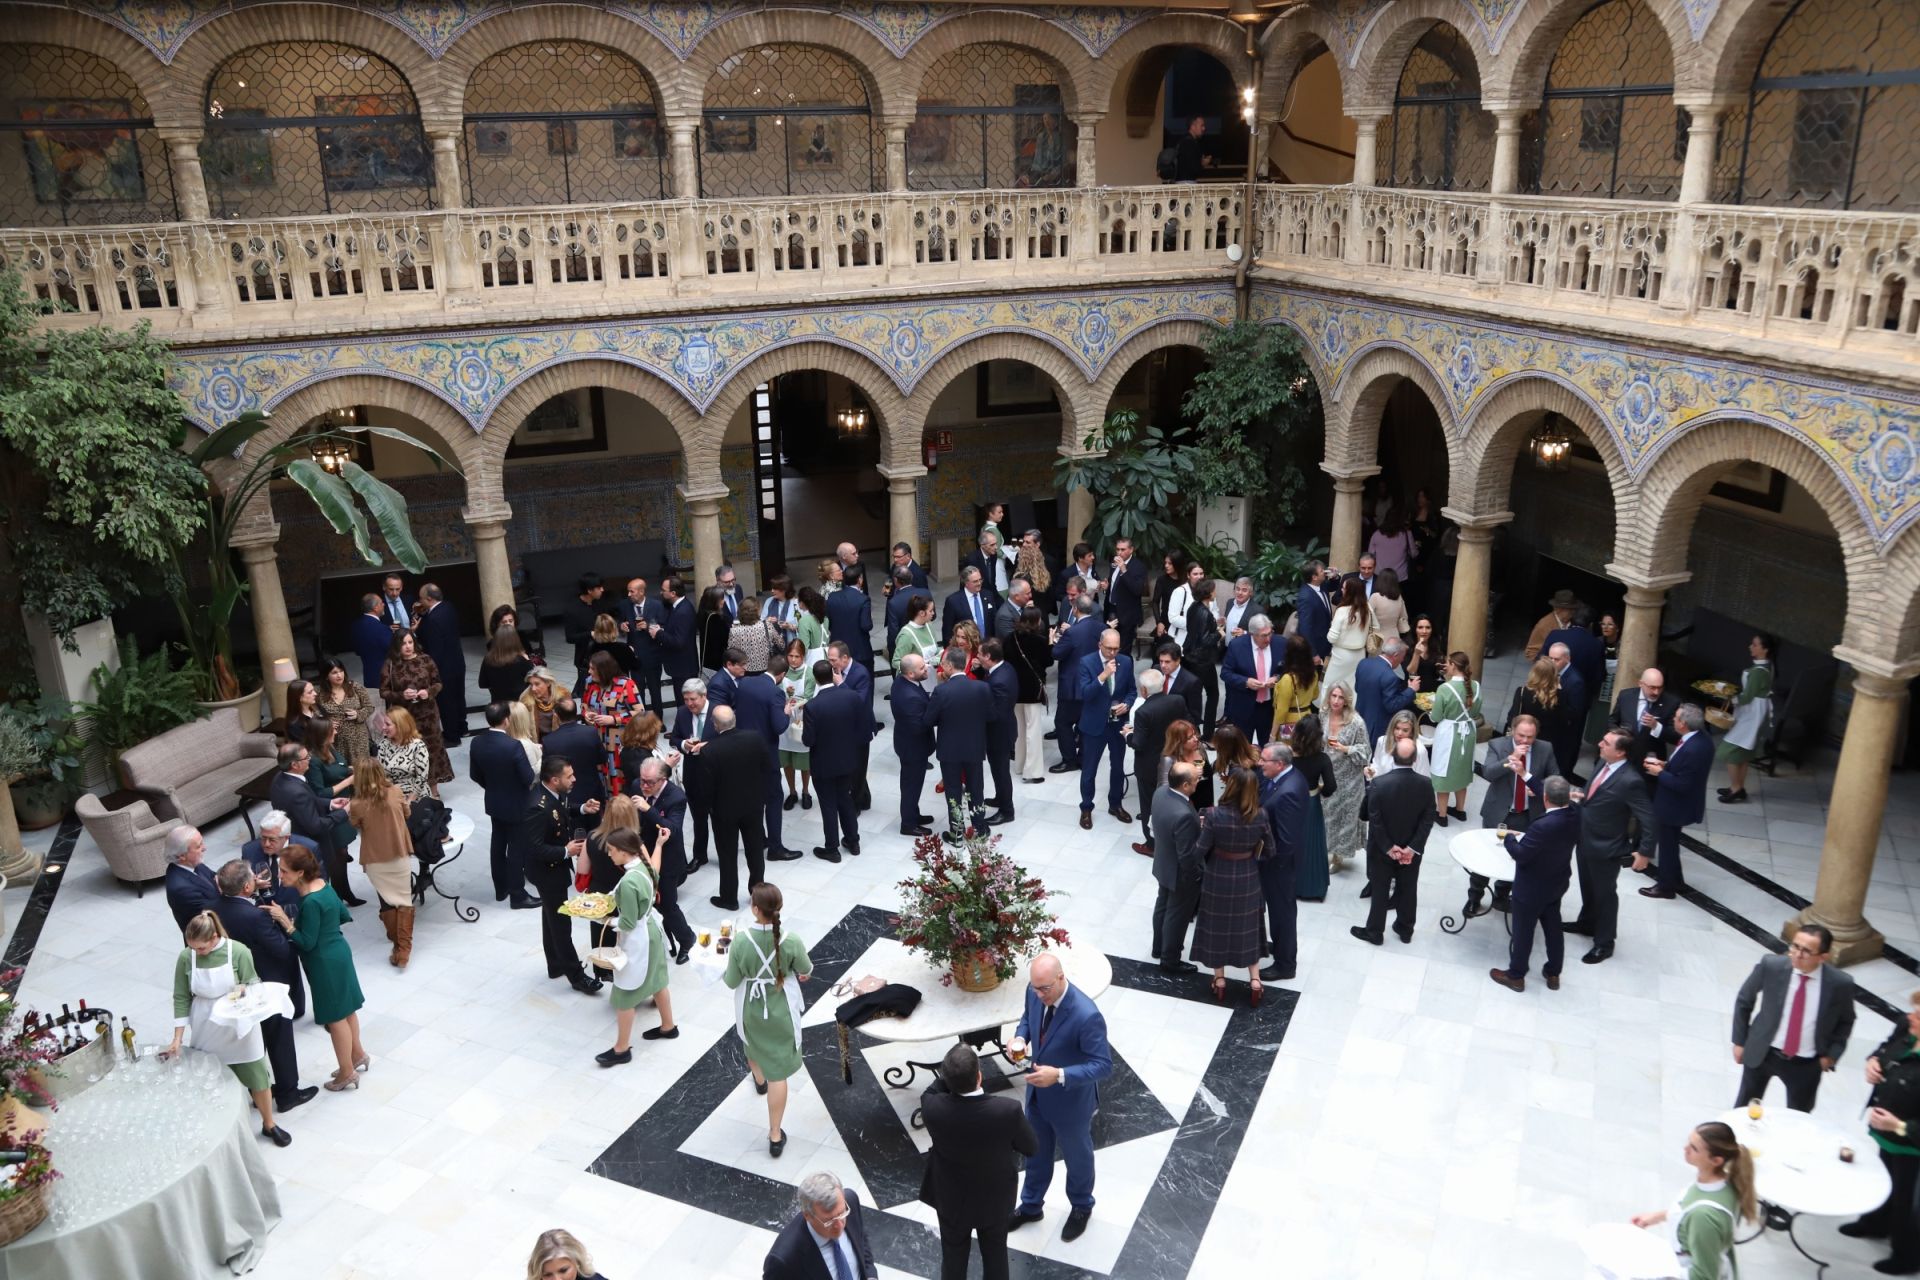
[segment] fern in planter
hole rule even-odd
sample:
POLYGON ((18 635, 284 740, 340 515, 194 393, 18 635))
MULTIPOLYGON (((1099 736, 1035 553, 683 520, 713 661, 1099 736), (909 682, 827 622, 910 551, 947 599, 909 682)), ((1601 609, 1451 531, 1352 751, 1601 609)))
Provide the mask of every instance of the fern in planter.
POLYGON ((121 666, 113 671, 104 663, 91 676, 96 695, 92 701, 74 704, 75 728, 84 743, 88 759, 118 775, 118 761, 126 749, 200 717, 203 713, 197 702, 199 678, 193 670, 174 667, 165 647, 142 658, 132 636, 121 638, 121 666))

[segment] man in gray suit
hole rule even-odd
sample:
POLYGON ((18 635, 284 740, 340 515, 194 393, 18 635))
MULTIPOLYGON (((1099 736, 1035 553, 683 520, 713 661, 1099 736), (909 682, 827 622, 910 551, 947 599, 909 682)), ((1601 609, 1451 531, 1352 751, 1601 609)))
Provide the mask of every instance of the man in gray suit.
POLYGON ((1033 603, 1033 590, 1031 581, 1024 576, 1016 576, 1012 581, 1006 598, 995 612, 992 621, 993 636, 1000 639, 1004 645, 1011 646, 1011 638, 1022 611, 1033 603))
POLYGON ((1814 1106, 1821 1073, 1833 1070, 1849 1039, 1855 1018, 1853 978, 1827 962, 1832 943, 1832 933, 1822 925, 1808 924, 1798 928, 1785 956, 1767 955, 1758 962, 1736 997, 1732 1029, 1732 1055, 1743 1071, 1735 1106, 1763 1096, 1770 1080, 1778 1076, 1786 1087, 1788 1108, 1809 1113, 1814 1106))
POLYGON ((1367 925, 1350 927, 1350 935, 1376 946, 1383 944, 1386 915, 1390 905, 1395 912, 1394 931, 1404 944, 1412 941, 1417 905, 1417 886, 1424 847, 1436 818, 1431 783, 1413 769, 1417 743, 1404 739, 1395 743, 1393 768, 1373 780, 1364 803, 1368 822, 1367 871, 1370 904, 1367 925))
POLYGON ((1617 880, 1623 861, 1641 850, 1643 841, 1651 840, 1654 827, 1651 801, 1643 775, 1631 763, 1633 733, 1615 728, 1600 738, 1594 775, 1578 808, 1581 822, 1575 867, 1582 903, 1578 918, 1563 925, 1565 931, 1591 937, 1595 944, 1582 959, 1585 964, 1598 964, 1613 956, 1618 913, 1617 880))
POLYGON ((1187 932, 1200 904, 1203 869, 1194 854, 1202 827, 1191 798, 1200 780, 1199 768, 1186 762, 1171 765, 1167 783, 1154 793, 1151 810, 1154 821, 1153 872, 1158 888, 1152 916, 1153 953, 1164 973, 1192 973, 1197 967, 1183 958, 1187 932))
MULTIPOLYGON (((1489 783, 1481 803, 1482 827, 1492 829, 1504 825, 1514 832, 1524 832, 1532 820, 1545 812, 1539 791, 1546 778, 1562 775, 1551 746, 1539 737, 1539 723, 1530 714, 1515 717, 1508 736, 1491 740, 1484 758, 1476 765, 1476 772, 1489 783)), ((1486 877, 1470 874, 1470 890, 1464 912, 1467 917, 1482 915, 1489 909, 1482 901, 1489 883, 1486 877)), ((1494 908, 1504 909, 1510 885, 1502 881, 1494 890, 1494 908)))

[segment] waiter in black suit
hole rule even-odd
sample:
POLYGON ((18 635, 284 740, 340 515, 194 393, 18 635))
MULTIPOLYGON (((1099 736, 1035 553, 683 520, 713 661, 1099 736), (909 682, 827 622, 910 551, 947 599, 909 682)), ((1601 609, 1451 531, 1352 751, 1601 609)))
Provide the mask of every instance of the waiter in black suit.
POLYGON ((1037 1150, 1037 1139, 1020 1103, 1009 1096, 987 1096, 976 1050, 962 1043, 949 1050, 940 1064, 937 1082, 922 1095, 921 1113, 931 1145, 918 1198, 938 1214, 942 1257, 940 1280, 966 1280, 972 1234, 979 1234, 984 1280, 1008 1280, 1007 1224, 1015 1208, 1021 1162, 1037 1150))
POLYGON ((497 902, 512 897, 513 909, 531 909, 540 903, 525 890, 525 878, 514 857, 514 835, 525 817, 535 779, 533 767, 523 745, 504 730, 510 713, 507 703, 489 703, 485 715, 489 728, 478 735, 469 749, 469 778, 484 789, 484 810, 491 823, 490 868, 497 902))
POLYGON ((763 1280, 876 1280, 878 1273, 861 1214, 861 1205, 857 1194, 844 1188, 835 1174, 817 1171, 802 1178, 796 1198, 797 1215, 786 1223, 763 1262, 763 1280))
POLYGON ((926 824, 928 817, 920 812, 919 803, 930 761, 935 749, 934 735, 926 720, 931 697, 923 685, 927 670, 925 660, 919 653, 903 656, 899 674, 892 682, 889 698, 893 715, 893 745, 899 761, 900 791, 900 834, 911 837, 931 834, 931 830, 926 824))
POLYGON ((1108 575, 1100 584, 1107 592, 1107 617, 1121 633, 1124 645, 1129 652, 1144 617, 1143 598, 1148 588, 1148 575, 1145 563, 1136 557, 1132 540, 1125 538, 1116 539, 1113 558, 1108 575))
MULTIPOLYGON (((738 729, 732 707, 712 707, 707 741, 690 745, 692 753, 701 756, 711 790, 711 818, 720 876, 719 893, 710 900, 714 906, 738 912, 739 862, 743 845, 748 875, 748 892, 763 880, 767 855, 764 824, 763 779, 772 756, 764 740, 758 734, 738 729)), ((776 860, 800 857, 799 853, 775 850, 776 860)))
MULTIPOLYGON (((295 1020, 305 1013, 305 990, 297 957, 287 937, 292 923, 278 904, 255 905, 254 894, 267 888, 244 859, 235 858, 215 873, 221 896, 212 908, 229 936, 251 950, 260 981, 286 983, 295 1020)), ((311 1100, 318 1093, 318 1086, 300 1087, 292 1019, 276 1014, 259 1024, 273 1079, 273 1106, 279 1111, 289 1110, 311 1100)))
POLYGON ((812 664, 817 693, 806 705, 803 721, 803 741, 808 750, 813 779, 820 798, 824 843, 813 850, 814 856, 832 863, 841 862, 842 841, 847 854, 860 855, 858 808, 854 802, 853 786, 860 761, 860 745, 871 738, 871 717, 861 696, 853 687, 835 684, 833 666, 824 658, 812 664))
POLYGON ((1665 693, 1664 674, 1654 667, 1641 672, 1637 688, 1622 689, 1609 716, 1609 728, 1627 731, 1631 736, 1627 758, 1636 769, 1641 769, 1649 754, 1663 759, 1676 740, 1671 721, 1679 702, 1665 693))
POLYGON ((662 668, 661 650, 652 630, 666 619, 660 598, 650 593, 645 578, 636 577, 627 581, 625 597, 618 606, 616 617, 632 655, 634 677, 639 686, 643 704, 657 715, 665 718, 660 691, 662 668))
POLYGON ((466 732, 466 665, 458 620, 452 605, 446 602, 442 590, 430 581, 420 588, 421 615, 415 629, 417 644, 437 664, 443 688, 437 698, 444 745, 449 751, 462 741, 466 732))
POLYGON ((1598 745, 1598 762, 1579 808, 1581 826, 1575 868, 1583 904, 1577 918, 1563 927, 1569 932, 1591 937, 1595 943, 1582 962, 1596 965, 1611 957, 1615 946, 1618 911, 1617 880, 1624 856, 1638 853, 1654 830, 1652 805, 1645 778, 1632 766, 1629 753, 1632 735, 1624 729, 1612 729, 1603 735, 1598 745))
POLYGON ((940 682, 931 695, 926 720, 927 727, 936 733, 936 748, 949 815, 948 844, 961 844, 967 823, 962 821, 958 808, 963 795, 968 803, 969 821, 978 833, 986 834, 983 782, 987 752, 987 726, 992 714, 993 694, 984 683, 966 676, 967 656, 963 648, 948 649, 943 658, 940 682))
POLYGON ((539 893, 542 943, 550 979, 565 978, 575 990, 592 995, 602 990, 602 981, 585 973, 572 938, 572 918, 559 913, 572 882, 574 859, 585 852, 585 837, 571 838, 573 821, 564 798, 574 783, 574 767, 566 757, 550 753, 543 757, 539 786, 535 789, 532 804, 522 822, 520 858, 527 877, 539 893))

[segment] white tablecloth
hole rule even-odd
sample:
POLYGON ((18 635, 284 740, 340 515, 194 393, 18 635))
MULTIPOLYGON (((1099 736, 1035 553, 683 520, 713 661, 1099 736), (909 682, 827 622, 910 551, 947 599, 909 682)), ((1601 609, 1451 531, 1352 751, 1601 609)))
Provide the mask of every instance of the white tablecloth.
POLYGON ((62 1105, 45 1138, 61 1177, 48 1188, 49 1217, 31 1232, 0 1251, 0 1280, 70 1280, 121 1277, 149 1280, 191 1280, 249 1271, 260 1261, 268 1233, 280 1219, 280 1206, 248 1096, 229 1071, 207 1055, 188 1051, 178 1064, 121 1064, 100 1082, 62 1105))
POLYGON ((1890 1177, 1879 1158, 1879 1149, 1862 1122, 1857 1131, 1849 1132, 1824 1126, 1807 1114, 1780 1107, 1767 1106, 1760 1121, 1749 1120, 1744 1106, 1720 1116, 1753 1155, 1758 1198, 1792 1212, 1825 1217, 1852 1217, 1871 1212, 1886 1200, 1891 1187, 1890 1177), (1855 1152, 1852 1162, 1841 1161, 1838 1150, 1845 1145, 1855 1152))
POLYGON ((1470 873, 1481 875, 1493 880, 1511 882, 1515 877, 1516 868, 1513 860, 1492 828, 1474 828, 1453 833, 1449 841, 1448 852, 1455 862, 1470 873))
MULTIPOLYGON (((967 1033, 1009 1026, 1021 1018, 1028 987, 1028 964, 1022 964, 1015 976, 989 992, 966 992, 957 985, 942 985, 941 971, 894 939, 878 939, 846 973, 850 980, 872 974, 889 982, 911 985, 922 993, 922 1000, 909 1018, 877 1018, 858 1027, 861 1034, 885 1042, 914 1043, 953 1039, 967 1033)), ((1112 984, 1110 960, 1096 948, 1065 947, 1051 949, 1060 959, 1069 982, 1096 1001, 1112 984)), ((825 1017, 807 1021, 830 1020, 841 999, 829 999, 815 1006, 825 1017)))

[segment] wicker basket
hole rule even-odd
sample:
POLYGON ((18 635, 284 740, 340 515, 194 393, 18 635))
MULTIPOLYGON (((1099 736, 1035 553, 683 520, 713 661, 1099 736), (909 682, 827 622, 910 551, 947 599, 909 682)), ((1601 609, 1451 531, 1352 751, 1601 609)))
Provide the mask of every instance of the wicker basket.
POLYGON ((626 963, 624 952, 620 947, 593 947, 587 954, 587 960, 593 967, 614 973, 626 963))
POLYGON ((47 1212, 44 1197, 44 1187, 37 1187, 0 1201, 0 1247, 10 1244, 35 1228, 45 1217, 47 1212))
POLYGON ((1714 707, 1706 709, 1703 713, 1703 717, 1706 723, 1718 731, 1723 733, 1731 729, 1735 719, 1734 713, 1723 708, 1714 707))
POLYGON ((964 991, 976 993, 990 991, 998 987, 1001 980, 994 966, 984 952, 973 951, 959 954, 951 961, 951 969, 955 983, 964 991))

